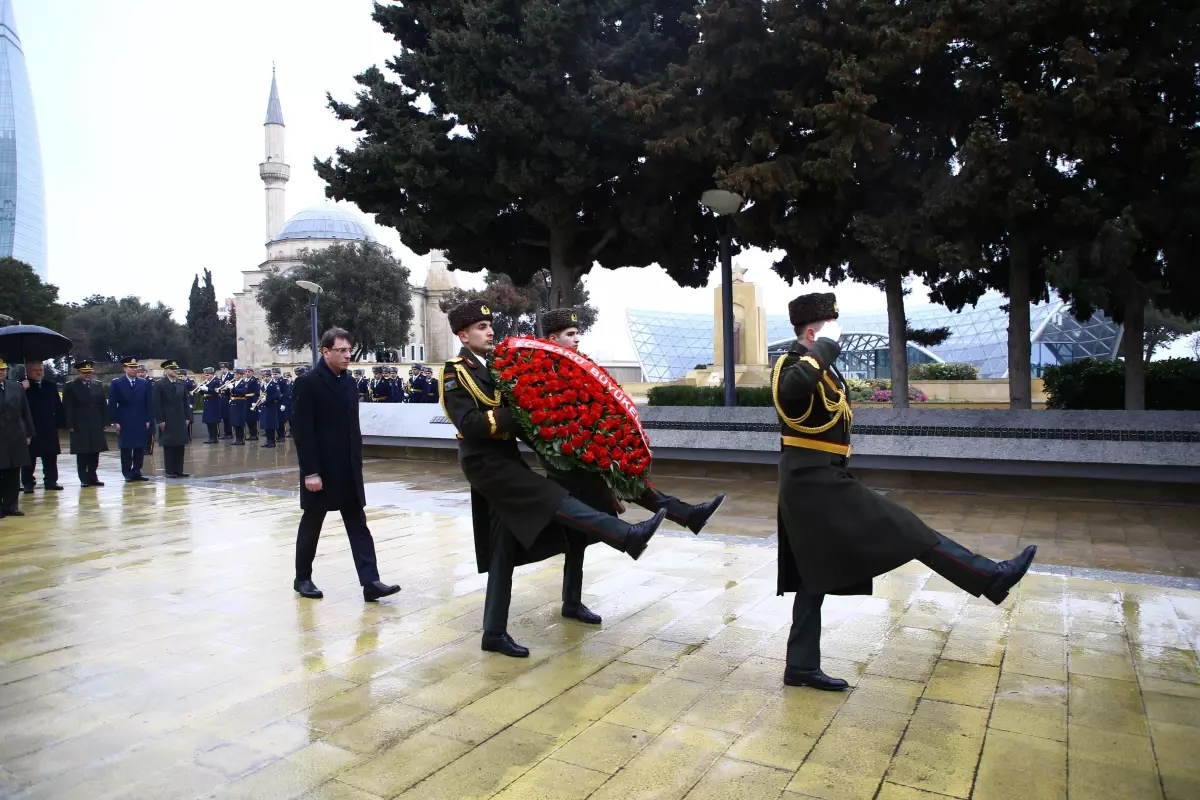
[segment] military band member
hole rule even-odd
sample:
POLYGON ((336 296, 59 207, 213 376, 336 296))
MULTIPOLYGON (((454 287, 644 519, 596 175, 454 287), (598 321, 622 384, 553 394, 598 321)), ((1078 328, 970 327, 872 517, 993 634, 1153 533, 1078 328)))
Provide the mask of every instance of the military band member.
POLYGON ((360 403, 365 402, 369 402, 369 383, 364 374, 363 369, 355 369, 353 372, 354 379, 358 393, 360 403))
POLYGON ((230 390, 230 420, 234 433, 234 446, 244 446, 246 439, 246 431, 248 403, 246 394, 248 385, 245 375, 245 370, 241 368, 235 368, 233 376, 234 382, 230 390))
POLYGON ((246 441, 258 441, 259 417, 259 412, 256 406, 261 392, 261 384, 252 367, 245 372, 246 417, 246 422, 249 434, 246 441))
POLYGON ((94 379, 94 364, 90 359, 76 362, 77 378, 64 386, 63 401, 66 423, 70 436, 70 452, 76 456, 78 474, 82 487, 104 486, 97 474, 100 453, 108 450, 104 429, 108 422, 108 406, 102 385, 94 379))
MULTIPOLYGON (((561 485, 573 495, 597 510, 616 515, 623 512, 624 506, 601 475, 581 469, 565 472, 555 469, 543 461, 542 465, 548 477, 561 485)), ((637 504, 651 511, 664 511, 668 519, 698 534, 724 502, 723 492, 704 504, 693 505, 659 491, 647 481, 647 490, 636 500, 637 504)), ((582 604, 584 549, 589 542, 585 537, 568 536, 568 547, 564 567, 562 615, 590 624, 601 624, 601 617, 582 604)), ((565 308, 548 311, 542 318, 542 330, 548 339, 567 349, 577 350, 580 337, 578 315, 574 309, 565 308)))
POLYGON ((438 396, 439 384, 434 375, 431 367, 423 367, 423 375, 425 379, 425 385, 423 394, 418 402, 433 403, 438 403, 438 396))
POLYGON ((796 592, 786 658, 784 684, 830 690, 846 689, 847 681, 827 676, 820 668, 821 605, 826 594, 855 595, 872 593, 872 579, 915 558, 966 592, 1000 604, 1029 568, 1037 548, 1031 545, 1013 560, 998 563, 970 551, 928 526, 911 511, 866 487, 848 472, 853 414, 844 380, 835 365, 841 332, 835 295, 831 293, 804 294, 789 303, 789 317, 798 338, 774 366, 772 391, 781 427, 780 481, 778 503, 779 593, 796 592))
POLYGON ((369 402, 375 403, 386 402, 386 384, 383 377, 383 366, 376 366, 372 368, 373 377, 368 385, 368 396, 369 402))
POLYGON ((261 390, 263 399, 259 409, 260 419, 266 440, 265 448, 275 448, 279 419, 279 410, 282 395, 279 387, 270 369, 262 369, 262 375, 261 390))
POLYGON ((408 377, 405 383, 405 389, 407 402, 422 402, 421 398, 424 394, 425 380, 422 374, 422 364, 414 364, 410 369, 408 377))
POLYGON ((460 354, 446 363, 440 380, 443 409, 458 430, 460 465, 471 487, 472 513, 478 570, 489 573, 481 648, 513 657, 527 657, 530 651, 516 643, 506 631, 514 566, 539 561, 566 551, 566 529, 601 541, 637 560, 666 514, 661 510, 648 520, 634 525, 596 510, 571 496, 563 487, 532 471, 524 460, 517 446, 518 427, 513 415, 493 383, 487 360, 493 345, 492 315, 486 306, 473 302, 459 305, 448 313, 449 323, 463 345, 460 354))
POLYGON ((190 475, 184 472, 185 448, 190 442, 190 428, 194 415, 192 397, 178 371, 178 362, 168 359, 160 365, 165 375, 155 383, 153 392, 154 414, 163 451, 165 476, 169 478, 186 478, 190 475))
POLYGON ((281 394, 281 402, 279 420, 277 431, 277 442, 281 442, 285 437, 290 436, 289 426, 292 412, 292 399, 294 387, 292 373, 281 373, 279 382, 281 394))
POLYGON ((217 391, 221 384, 219 379, 213 367, 204 367, 204 379, 200 386, 200 393, 202 397, 202 422, 207 428, 208 438, 202 443, 207 444, 217 443, 220 434, 219 429, 221 422, 221 399, 217 391))
POLYGON ((154 422, 151 386, 145 379, 138 377, 138 361, 127 357, 122 363, 125 375, 110 382, 108 402, 110 418, 118 436, 122 473, 127 483, 149 481, 142 473, 144 459, 154 422))
POLYGON ((290 397, 287 391, 289 388, 284 379, 282 371, 277 368, 273 368, 271 377, 280 393, 280 401, 279 410, 276 416, 275 435, 275 440, 276 444, 282 442, 284 436, 285 414, 288 412, 286 406, 290 404, 290 397))
MULTIPOLYGON (((233 430, 230 412, 231 394, 231 389, 224 389, 220 394, 222 432, 221 439, 233 439, 233 430)), ((224 387, 235 377, 231 370, 231 365, 226 361, 219 364, 217 387, 224 387)))

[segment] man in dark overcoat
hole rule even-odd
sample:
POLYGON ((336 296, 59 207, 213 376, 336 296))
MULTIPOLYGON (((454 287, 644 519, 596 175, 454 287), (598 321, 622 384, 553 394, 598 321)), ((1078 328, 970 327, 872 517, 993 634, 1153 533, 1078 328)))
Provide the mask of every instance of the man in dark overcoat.
MULTIPOLYGON (((565 472, 541 460, 542 465, 548 477, 561 485, 574 496, 596 509, 615 515, 622 513, 625 507, 601 475, 584 469, 577 469, 565 472)), ((590 543, 588 537, 568 534, 564 567, 561 615, 590 624, 601 624, 602 618, 582 604, 583 570, 586 544, 590 543)), ((654 512, 665 510, 666 518, 698 534, 725 500, 723 492, 706 503, 693 505, 661 492, 647 482, 647 488, 636 504, 654 512)), ((580 338, 578 313, 569 307, 547 311, 542 317, 542 330, 547 339, 569 350, 577 350, 580 338)))
POLYGON ((61 491, 63 487, 58 483, 58 473, 57 458, 61 451, 59 432, 65 426, 62 402, 57 385, 54 381, 45 378, 45 368, 42 362, 26 363, 26 378, 23 382, 33 421, 35 433, 29 447, 30 463, 21 470, 22 485, 26 494, 33 493, 35 485, 35 467, 38 459, 42 461, 43 486, 45 490, 61 491))
POLYGON ((8 378, 8 364, 0 359, 0 516, 24 516, 19 509, 20 474, 23 467, 30 463, 29 446, 35 432, 34 424, 25 392, 20 382, 8 378))
POLYGON ((347 369, 353 348, 353 336, 341 328, 332 328, 323 334, 320 345, 322 358, 313 370, 295 379, 292 397, 292 432, 300 468, 300 499, 303 512, 297 534, 294 589, 303 597, 316 599, 324 596, 312 580, 312 571, 324 518, 329 511, 340 513, 349 539, 352 555, 365 601, 373 602, 400 591, 400 586, 384 584, 380 579, 373 539, 367 524, 357 384, 347 369))
POLYGON ((167 478, 185 478, 190 476, 184 472, 185 448, 190 442, 190 426, 194 416, 194 406, 186 384, 179 374, 177 360, 167 360, 162 363, 164 377, 155 382, 153 394, 153 414, 157 425, 159 442, 163 449, 164 471, 167 478))
POLYGON ((82 360, 76 363, 77 378, 66 385, 63 392, 64 415, 69 433, 70 452, 76 456, 77 469, 81 485, 85 487, 99 487, 105 485, 98 479, 97 472, 100 453, 109 450, 104 429, 108 424, 108 406, 103 387, 94 377, 94 363, 90 360, 82 360))
POLYGON ((926 525, 916 514, 865 486, 847 471, 851 448, 852 413, 846 383, 836 366, 841 331, 835 294, 819 293, 799 296, 789 304, 789 316, 798 339, 776 363, 772 375, 773 398, 781 426, 778 510, 778 593, 796 592, 783 683, 829 690, 844 690, 848 682, 825 675, 820 668, 821 607, 825 594, 871 594, 873 578, 916 558, 974 597, 982 595, 998 605, 1028 570, 1037 548, 1031 545, 1012 561, 996 562, 974 553, 926 525))
POLYGON ((122 473, 126 482, 141 482, 150 480, 142 474, 143 463, 154 422, 154 411, 152 401, 152 388, 148 380, 138 377, 139 365, 135 358, 126 358, 122 363, 125 375, 111 381, 109 388, 109 417, 118 434, 118 445, 120 452, 122 473))
POLYGON ((447 317, 463 345, 459 355, 445 363, 441 379, 442 408, 458 430, 460 465, 470 485, 477 568, 489 574, 484 613, 483 649, 514 657, 528 657, 528 649, 516 643, 506 631, 514 567, 566 552, 567 530, 601 541, 637 560, 666 514, 660 510, 647 521, 633 525, 594 508, 571 496, 562 486, 534 472, 525 462, 517 446, 518 427, 512 412, 494 384, 487 356, 493 346, 492 315, 487 306, 472 301, 453 308, 447 317))

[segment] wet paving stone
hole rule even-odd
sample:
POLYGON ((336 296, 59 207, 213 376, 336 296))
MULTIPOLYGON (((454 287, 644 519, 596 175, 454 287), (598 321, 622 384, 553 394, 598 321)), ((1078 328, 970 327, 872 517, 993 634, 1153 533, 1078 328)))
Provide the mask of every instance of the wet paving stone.
MULTIPOLYGON (((775 551, 764 538, 775 513, 768 487, 747 484, 731 517, 714 520, 715 536, 663 535, 637 564, 607 548, 588 549, 584 601, 605 619, 598 627, 559 617, 562 563, 556 558, 517 570, 509 631, 534 651, 529 660, 510 660, 478 649, 485 581, 476 571, 465 486, 453 464, 373 460, 367 464, 369 518, 384 579, 402 584, 403 592, 378 604, 363 604, 342 526, 329 519, 315 565, 324 600, 300 600, 291 589, 294 539, 299 516, 291 445, 271 451, 222 445, 189 448, 190 480, 123 485, 113 453, 100 462, 105 487, 21 496, 25 517, 0 519, 0 792, 4 798, 304 798, 311 800, 394 798, 967 798, 1182 798, 1200 795, 1200 593, 1178 585, 1186 570, 1147 550, 1197 520, 1188 509, 893 493, 928 520, 1001 549, 1038 535, 1074 559, 1071 567, 1095 567, 1098 544, 1124 543, 1123 568, 1143 573, 1114 581, 1061 574, 1034 574, 1000 607, 966 596, 915 562, 877 580, 875 597, 828 598, 823 639, 825 670, 850 680, 850 692, 828 693, 782 686, 790 600, 774 596, 775 551)), ((711 495, 714 481, 666 477, 662 487, 692 498, 711 495)))

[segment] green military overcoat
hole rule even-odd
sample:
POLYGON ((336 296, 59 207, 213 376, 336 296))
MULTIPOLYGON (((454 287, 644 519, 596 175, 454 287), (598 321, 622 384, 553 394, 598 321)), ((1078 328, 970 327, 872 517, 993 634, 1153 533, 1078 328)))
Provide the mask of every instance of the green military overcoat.
POLYGON ((846 383, 834 365, 839 349, 835 342, 819 339, 810 351, 797 341, 776 363, 772 378, 772 390, 781 427, 778 516, 778 593, 803 591, 809 594, 871 594, 873 578, 906 563, 936 544, 936 533, 910 511, 866 487, 847 470, 853 414, 848 401, 846 383))

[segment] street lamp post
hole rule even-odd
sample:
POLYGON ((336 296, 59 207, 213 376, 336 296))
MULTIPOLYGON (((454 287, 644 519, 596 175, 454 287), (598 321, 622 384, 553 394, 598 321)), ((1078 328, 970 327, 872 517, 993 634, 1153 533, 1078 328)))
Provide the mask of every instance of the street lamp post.
POLYGON ((742 207, 744 200, 739 194, 719 189, 711 189, 701 195, 701 203, 715 214, 721 217, 721 235, 720 248, 722 291, 722 337, 724 376, 724 406, 731 407, 736 405, 733 331, 733 309, 731 247, 731 222, 728 217, 738 212, 742 207))
POLYGON ((317 310, 318 299, 322 289, 319 285, 313 282, 304 280, 297 280, 296 284, 311 294, 310 302, 311 324, 311 332, 312 364, 315 369, 319 355, 318 348, 318 308, 317 310))

